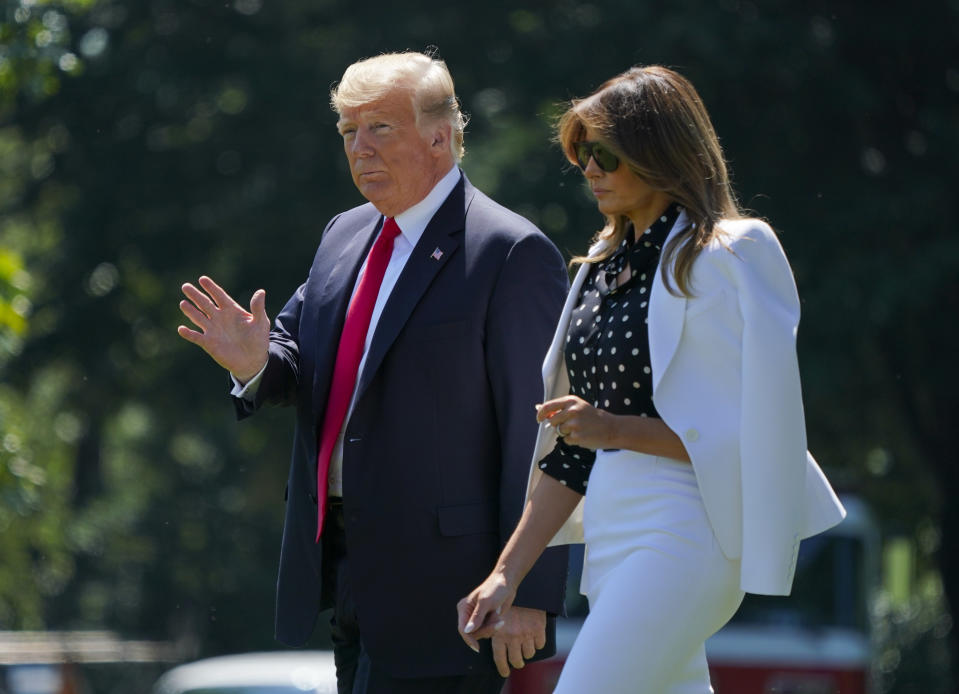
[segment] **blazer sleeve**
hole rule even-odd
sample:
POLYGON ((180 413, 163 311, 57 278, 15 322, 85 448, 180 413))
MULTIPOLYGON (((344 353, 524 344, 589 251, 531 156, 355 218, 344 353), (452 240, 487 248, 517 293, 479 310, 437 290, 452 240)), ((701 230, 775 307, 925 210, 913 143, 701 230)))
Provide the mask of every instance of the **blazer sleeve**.
MULTIPOLYGON (((486 366, 492 388, 502 449, 502 466, 500 482, 500 545, 504 546, 518 521, 523 509, 530 457, 534 447, 537 429, 534 406, 542 397, 541 366, 562 308, 568 284, 568 276, 561 254, 541 232, 523 236, 513 246, 502 269, 490 302, 486 323, 486 366)), ((514 604, 562 614, 569 552, 564 547, 547 549, 519 587, 514 604)))
POLYGON ((802 491, 805 487, 807 446, 799 371, 795 345, 800 312, 799 298, 788 261, 773 231, 765 224, 753 223, 748 231, 733 245, 734 257, 731 261, 743 323, 741 364, 742 374, 740 437, 743 542, 742 549, 742 588, 748 592, 767 594, 788 594, 791 587, 803 518, 802 491))
POLYGON ((299 369, 298 331, 306 284, 304 282, 288 301, 276 318, 270 333, 268 351, 268 361, 259 386, 252 401, 237 397, 233 397, 238 419, 243 419, 251 415, 264 404, 283 405, 293 404, 295 400, 299 369))

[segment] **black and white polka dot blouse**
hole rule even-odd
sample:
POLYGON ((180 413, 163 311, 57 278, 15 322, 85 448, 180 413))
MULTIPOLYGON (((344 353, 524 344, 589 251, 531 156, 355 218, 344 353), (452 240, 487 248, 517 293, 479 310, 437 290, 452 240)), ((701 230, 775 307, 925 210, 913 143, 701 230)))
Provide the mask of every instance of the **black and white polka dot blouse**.
MULTIPOLYGON (((633 240, 633 233, 629 233, 612 256, 592 266, 580 293, 580 302, 572 312, 566 340, 565 361, 570 383, 570 393, 582 398, 596 407, 612 413, 655 417, 659 416, 652 401, 652 381, 647 324, 649 298, 662 247, 679 213, 679 208, 674 202, 653 225, 633 240), (623 283, 618 282, 623 270, 628 268, 629 278, 623 283)), ((553 450, 538 463, 542 470, 577 492, 585 494, 588 479, 595 457, 595 451, 568 444, 560 437, 553 450)))

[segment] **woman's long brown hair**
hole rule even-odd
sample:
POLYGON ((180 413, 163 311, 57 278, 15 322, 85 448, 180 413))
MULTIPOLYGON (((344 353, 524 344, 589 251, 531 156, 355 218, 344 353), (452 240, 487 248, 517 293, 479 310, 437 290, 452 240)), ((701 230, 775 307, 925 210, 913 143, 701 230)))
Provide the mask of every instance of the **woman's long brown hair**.
MULTIPOLYGON (((721 219, 741 219, 742 215, 731 187, 723 153, 707 112, 698 94, 690 82, 676 72, 660 65, 633 68, 609 80, 587 98, 575 100, 557 122, 557 139, 569 161, 576 164, 574 144, 584 139, 587 127, 597 132, 628 167, 654 189, 664 192, 685 209, 689 225, 674 236, 664 249, 661 265, 665 286, 674 294, 673 281, 681 294, 691 296, 689 278, 693 262, 704 247, 721 233, 718 224, 721 219)), ((626 234, 629 221, 624 215, 607 216, 606 225, 593 240, 606 242, 603 251, 593 256, 573 258, 573 263, 597 262, 611 255, 626 234)))

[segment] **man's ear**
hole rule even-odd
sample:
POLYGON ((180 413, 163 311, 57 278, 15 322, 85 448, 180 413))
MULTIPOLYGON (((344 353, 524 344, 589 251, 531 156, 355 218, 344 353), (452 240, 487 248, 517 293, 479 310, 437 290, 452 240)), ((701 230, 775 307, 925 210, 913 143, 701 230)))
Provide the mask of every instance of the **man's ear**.
POLYGON ((439 152, 449 151, 450 144, 451 130, 450 123, 439 123, 431 130, 431 148, 439 152))

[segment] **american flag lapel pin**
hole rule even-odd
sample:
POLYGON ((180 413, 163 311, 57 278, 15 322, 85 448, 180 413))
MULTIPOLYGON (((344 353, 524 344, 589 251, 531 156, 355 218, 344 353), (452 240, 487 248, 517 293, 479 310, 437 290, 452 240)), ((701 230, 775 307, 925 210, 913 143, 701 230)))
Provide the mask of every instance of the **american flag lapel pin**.
POLYGON ((442 258, 443 254, 443 250, 442 252, 437 246, 433 252, 430 257, 434 260, 438 261, 442 258))

